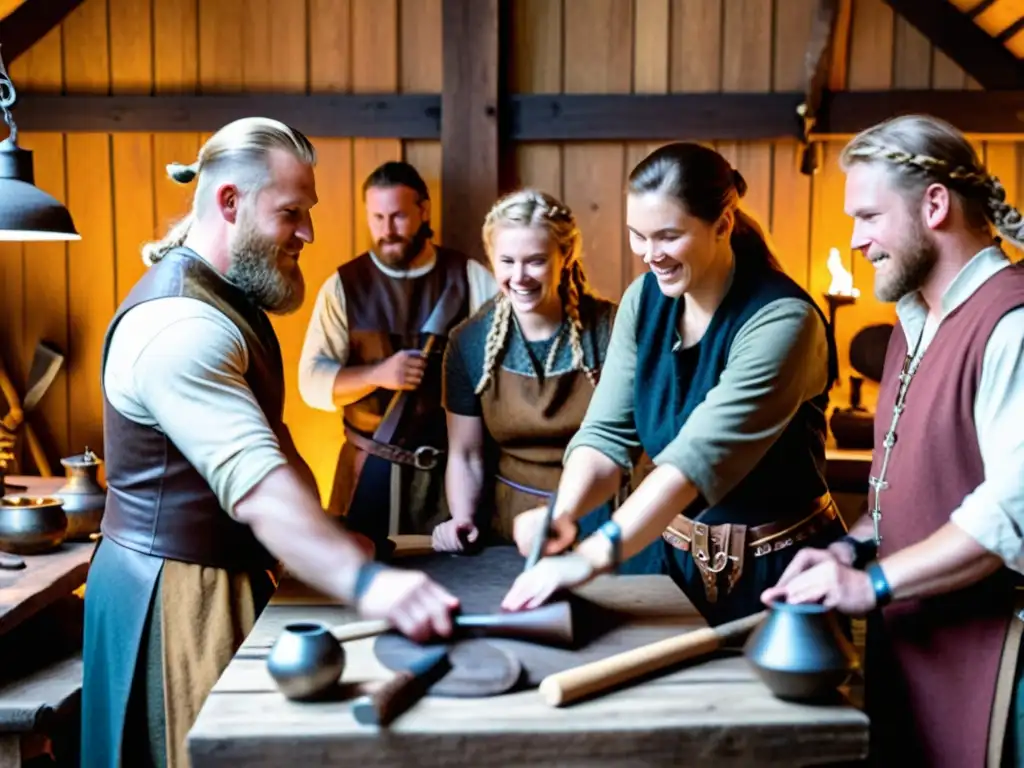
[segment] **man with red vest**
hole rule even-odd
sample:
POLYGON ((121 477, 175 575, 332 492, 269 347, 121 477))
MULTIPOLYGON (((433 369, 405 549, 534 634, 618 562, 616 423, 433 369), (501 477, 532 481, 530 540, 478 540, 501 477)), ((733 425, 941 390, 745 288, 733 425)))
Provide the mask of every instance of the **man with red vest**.
POLYGON ((1024 266, 1010 262, 991 230, 1019 244, 1024 240, 1024 221, 961 133, 941 120, 906 115, 865 130, 845 147, 841 161, 846 174, 846 212, 854 219, 853 244, 875 268, 875 296, 896 304, 897 322, 890 340, 878 399, 868 513, 827 550, 802 550, 763 601, 822 602, 848 615, 868 615, 866 702, 872 725, 871 760, 881 765, 975 768, 1003 764, 1021 765, 1024 754, 1024 693, 1019 660, 1024 623, 1020 588, 1024 566, 1024 266))

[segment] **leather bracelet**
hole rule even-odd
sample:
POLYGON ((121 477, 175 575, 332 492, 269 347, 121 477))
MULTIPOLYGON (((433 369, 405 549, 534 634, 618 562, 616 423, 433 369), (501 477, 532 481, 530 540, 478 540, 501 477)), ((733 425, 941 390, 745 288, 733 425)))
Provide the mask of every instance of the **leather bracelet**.
POLYGON ((357 572, 353 594, 354 604, 358 604, 376 576, 381 571, 387 568, 385 564, 371 560, 363 563, 357 572))
POLYGON ((877 548, 873 540, 861 541, 847 534, 838 539, 837 542, 850 544, 854 552, 854 560, 851 566, 859 570, 864 569, 865 565, 875 559, 877 552, 877 548))
POLYGON ((864 569, 870 579, 876 600, 876 607, 881 608, 889 604, 892 600, 892 593, 891 588, 880 565, 876 562, 873 562, 864 569))
POLYGON ((622 533, 621 528, 618 523, 613 520, 608 520, 598 529, 601 534, 607 538, 611 545, 612 555, 611 572, 617 573, 621 562, 621 541, 622 533))

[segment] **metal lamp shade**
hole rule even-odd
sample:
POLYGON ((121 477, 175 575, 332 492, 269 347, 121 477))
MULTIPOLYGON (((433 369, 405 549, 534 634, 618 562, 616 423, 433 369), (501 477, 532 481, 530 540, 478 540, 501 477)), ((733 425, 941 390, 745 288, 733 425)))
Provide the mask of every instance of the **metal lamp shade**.
POLYGON ((9 138, 0 143, 0 241, 64 241, 81 239, 67 208, 56 199, 35 186, 31 152, 20 148, 9 138))

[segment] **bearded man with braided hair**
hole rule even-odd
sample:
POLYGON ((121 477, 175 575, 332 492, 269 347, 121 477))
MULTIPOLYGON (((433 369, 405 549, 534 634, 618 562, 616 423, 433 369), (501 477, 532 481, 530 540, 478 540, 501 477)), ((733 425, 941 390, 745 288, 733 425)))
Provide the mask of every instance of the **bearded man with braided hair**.
POLYGON ((849 142, 841 158, 847 175, 846 210, 854 220, 853 244, 875 267, 875 293, 881 300, 895 302, 898 319, 889 343, 877 409, 868 511, 845 539, 824 550, 802 551, 764 601, 822 602, 852 616, 868 614, 867 708, 872 720, 872 760, 881 765, 921 765, 957 768, 1024 764, 1020 662, 1024 557, 1024 269, 1001 250, 999 234, 1018 244, 1024 241, 1024 224, 999 181, 988 173, 968 141, 954 127, 928 116, 904 116, 870 128, 849 142))
MULTIPOLYGON (((447 415, 450 452, 445 480, 451 518, 433 529, 434 548, 440 551, 462 551, 471 543, 512 541, 514 517, 544 501, 558 487, 563 452, 587 411, 603 365, 616 309, 615 303, 595 295, 587 281, 582 261, 582 234, 570 209, 551 195, 525 188, 503 197, 490 209, 483 226, 483 239, 498 285, 498 293, 453 331, 445 356, 443 400, 447 415), (485 468, 496 452, 496 473, 485 468)), ((660 572, 660 551, 650 548, 627 563, 631 572, 660 572)), ((610 518, 612 504, 604 504, 582 518, 581 529, 588 535, 610 518)))

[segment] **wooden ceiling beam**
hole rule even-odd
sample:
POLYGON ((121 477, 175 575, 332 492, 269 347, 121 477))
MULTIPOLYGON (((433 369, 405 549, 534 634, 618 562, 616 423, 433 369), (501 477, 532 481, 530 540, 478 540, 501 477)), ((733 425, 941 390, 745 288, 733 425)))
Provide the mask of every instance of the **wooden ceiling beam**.
MULTIPOLYGON (((368 137, 437 140, 442 138, 442 98, 441 94, 271 94, 205 95, 163 94, 154 96, 110 95, 67 95, 19 92, 13 112, 22 131, 69 133, 178 132, 200 133, 215 131, 229 121, 248 114, 262 113, 293 125, 313 137, 368 137)), ((503 102, 503 142, 594 141, 751 140, 802 139, 802 124, 798 109, 807 94, 796 91, 763 93, 563 94, 556 93, 510 94, 503 102)), ((923 113, 945 119, 971 135, 1024 136, 1024 91, 941 90, 823 91, 812 139, 851 134, 898 114, 923 113)), ((453 154, 474 152, 479 162, 490 149, 459 147, 453 154)), ((449 173, 464 179, 465 168, 448 166, 449 173)), ((483 104, 483 118, 492 119, 487 102, 483 104)))
POLYGON ((9 65, 27 51, 57 26, 74 10, 82 4, 83 0, 27 0, 20 4, 0 21, 0 52, 5 64, 9 65))
POLYGON ((883 0, 891 7, 987 90, 1015 90, 1024 88, 1024 64, 1003 45, 983 30, 966 14, 945 0, 883 0))

